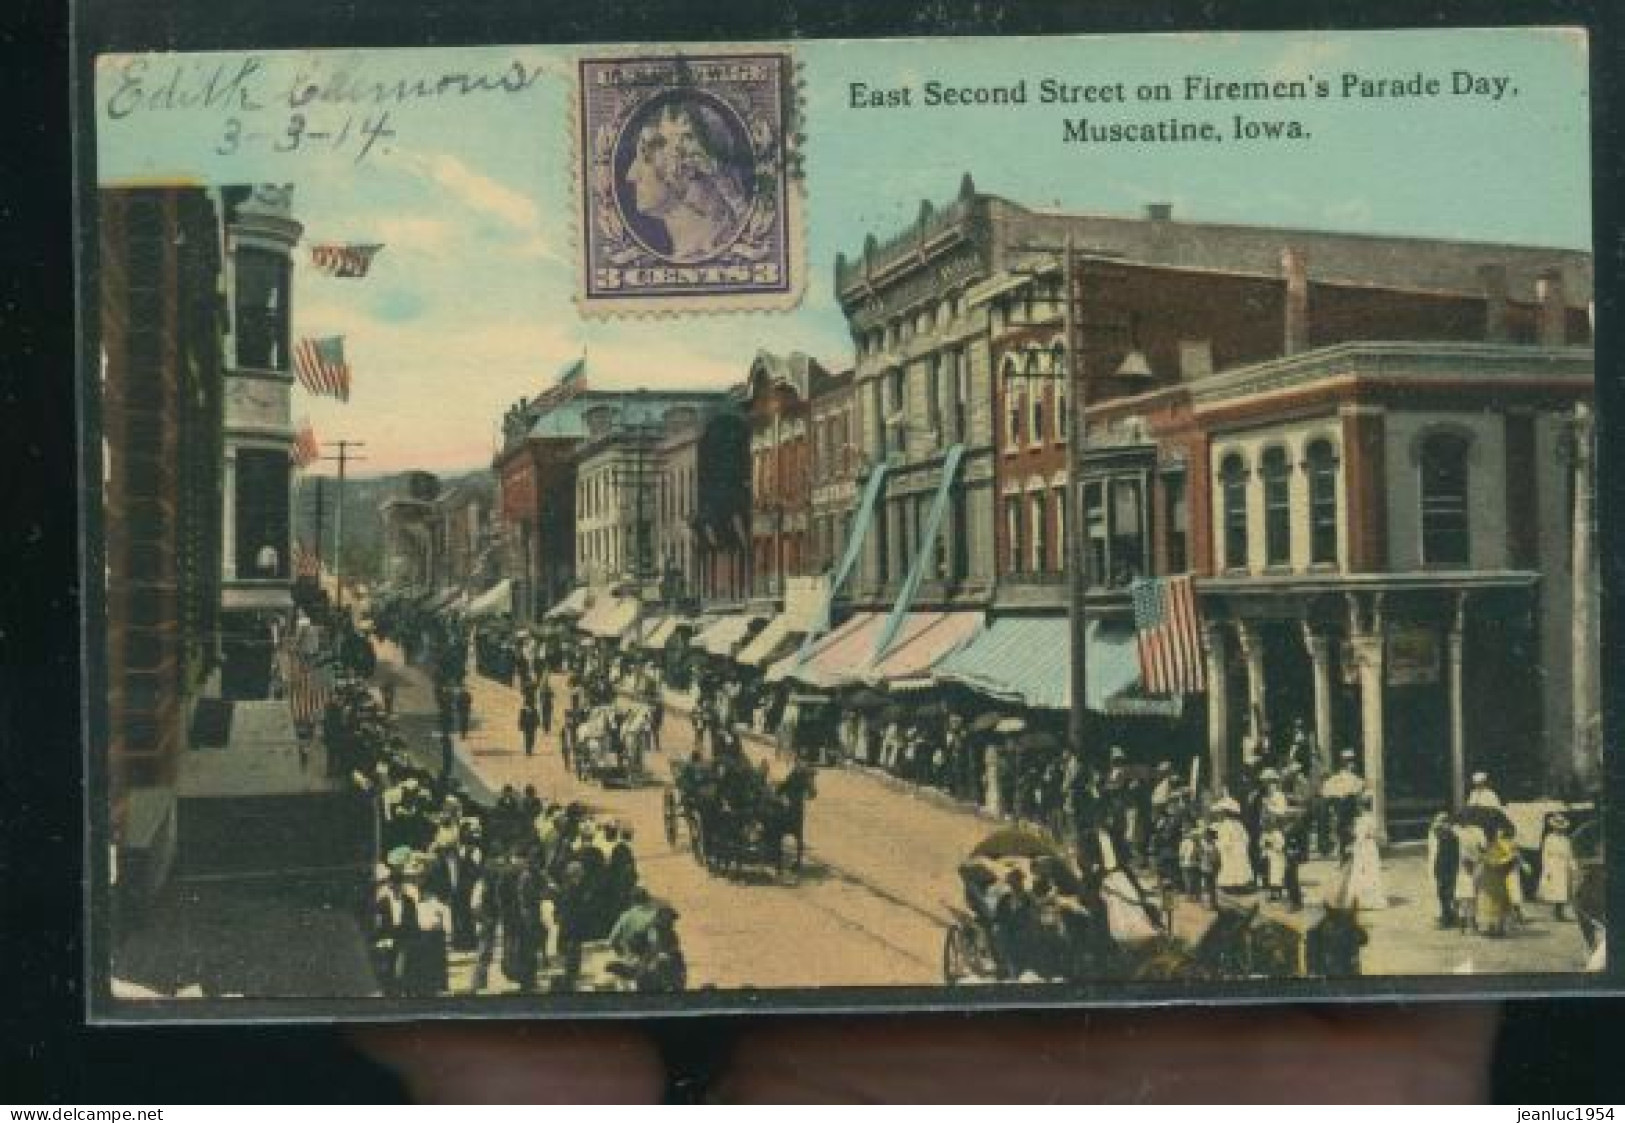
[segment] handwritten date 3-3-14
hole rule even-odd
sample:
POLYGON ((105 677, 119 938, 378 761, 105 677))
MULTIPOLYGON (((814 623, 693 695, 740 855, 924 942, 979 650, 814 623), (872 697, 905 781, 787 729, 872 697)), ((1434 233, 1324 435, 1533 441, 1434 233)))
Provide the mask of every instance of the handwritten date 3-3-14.
MULTIPOLYGON (((314 128, 303 113, 288 114, 284 127, 267 129, 245 126, 242 118, 230 117, 226 121, 221 138, 215 150, 218 155, 229 156, 248 151, 290 153, 322 150, 339 151, 352 144, 355 148, 355 161, 359 163, 368 157, 379 143, 395 137, 388 111, 363 116, 347 115, 337 127, 314 128)), ((382 151, 386 155, 390 149, 386 144, 382 151)))

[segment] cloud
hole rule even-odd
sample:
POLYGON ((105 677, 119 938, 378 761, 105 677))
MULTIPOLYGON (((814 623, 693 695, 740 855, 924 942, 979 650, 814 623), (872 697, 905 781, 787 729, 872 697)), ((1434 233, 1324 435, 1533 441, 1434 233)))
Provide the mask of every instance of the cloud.
POLYGON ((403 162, 418 174, 434 183, 475 213, 495 219, 518 230, 541 232, 540 210, 533 199, 491 177, 474 170, 455 155, 439 154, 408 154, 403 162))

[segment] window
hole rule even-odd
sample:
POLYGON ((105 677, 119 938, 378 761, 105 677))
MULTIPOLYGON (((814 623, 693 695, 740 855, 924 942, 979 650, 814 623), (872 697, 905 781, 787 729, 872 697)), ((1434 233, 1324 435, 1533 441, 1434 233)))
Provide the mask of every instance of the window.
POLYGON ((1421 450, 1421 492, 1422 560, 1425 565, 1467 565, 1470 559, 1468 439, 1460 434, 1440 432, 1426 437, 1421 450))
POLYGON ((1290 465, 1285 449, 1278 446, 1267 449, 1262 458, 1265 526, 1265 563, 1269 566, 1286 566, 1291 564, 1291 526, 1290 465))
POLYGON ((944 360, 941 353, 931 356, 926 386, 927 398, 927 425, 934 433, 936 442, 939 446, 944 443, 945 435, 942 430, 942 382, 944 374, 944 360))
POLYGON ((1338 552, 1338 510, 1337 457, 1332 442, 1325 440, 1316 440, 1310 443, 1306 451, 1306 463, 1309 491, 1310 539, 1310 560, 1312 564, 1336 564, 1338 552))
POLYGON ((1112 482, 1111 539, 1111 585, 1115 587, 1126 585, 1145 571, 1144 545, 1143 490, 1142 480, 1136 478, 1116 478, 1112 482))
POLYGON ((1008 553, 1008 571, 1013 574, 1020 574, 1023 570, 1023 560, 1024 556, 1022 528, 1021 501, 1016 495, 1006 498, 1006 529, 1008 553))
POLYGON ((236 284, 235 329, 238 366, 248 368, 283 371, 288 369, 289 345, 288 293, 291 265, 285 255, 244 245, 236 252, 236 284))
POLYGON ((1184 573, 1188 568, 1188 506, 1186 478, 1183 474, 1171 474, 1163 478, 1163 490, 1165 509, 1166 543, 1166 571, 1171 574, 1184 573))
POLYGON ((1104 584, 1109 576, 1109 551, 1107 521, 1105 505, 1105 485, 1101 482, 1091 482, 1083 485, 1083 510, 1088 584, 1092 587, 1104 584))
POLYGON ((1032 351, 1027 358, 1026 367, 1028 391, 1030 396, 1030 414, 1028 430, 1028 438, 1030 443, 1036 446, 1042 443, 1046 432, 1044 424, 1044 402, 1045 394, 1044 381, 1040 375, 1038 353, 1032 351))
POLYGON ((1016 450, 1020 444, 1022 417, 1024 406, 1024 379, 1017 376, 1013 363, 1006 368, 1005 388, 1007 416, 1006 448, 1010 451, 1016 450))
POLYGON ((1054 422, 1055 440, 1063 443, 1067 438, 1070 421, 1067 393, 1070 376, 1064 348, 1056 344, 1051 353, 1052 368, 1056 377, 1054 382, 1055 390, 1054 422))
POLYGON ((242 447, 237 451, 235 481, 236 576, 241 579, 274 579, 287 577, 289 526, 289 461, 286 452, 242 447))
POLYGON ((1055 514, 1055 554, 1054 571, 1059 572, 1066 572, 1068 561, 1065 555, 1067 508, 1065 486, 1053 488, 1053 503, 1055 514))
POLYGON ((1043 491, 1029 495, 1029 502, 1032 530, 1031 537, 1031 567, 1033 572, 1040 573, 1048 570, 1047 495, 1043 491))
POLYGON ((1247 470, 1241 456, 1232 453, 1222 460, 1220 472, 1223 538, 1223 561, 1225 569, 1246 569, 1248 557, 1247 470))
POLYGON ((967 412, 969 393, 968 372, 963 351, 956 349, 948 353, 950 358, 950 377, 954 390, 954 437, 962 441, 967 436, 967 412))
POLYGON ((904 417, 905 371, 901 368, 896 368, 889 377, 890 403, 891 411, 889 428, 891 442, 890 449, 895 452, 903 452, 905 448, 906 431, 904 417))

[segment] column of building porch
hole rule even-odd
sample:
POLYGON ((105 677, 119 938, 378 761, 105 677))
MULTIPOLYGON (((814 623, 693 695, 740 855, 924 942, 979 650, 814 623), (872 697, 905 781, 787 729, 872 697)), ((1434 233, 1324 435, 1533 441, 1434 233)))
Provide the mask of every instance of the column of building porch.
MULTIPOLYGON (((1247 728, 1252 731, 1246 762, 1252 764, 1261 731, 1257 725, 1266 711, 1268 685, 1262 640, 1255 623, 1207 621, 1202 628, 1208 686, 1208 774, 1214 795, 1226 793, 1231 781, 1229 632, 1234 632, 1245 669, 1248 704, 1247 728)), ((1359 678, 1362 736, 1358 751, 1382 842, 1386 840, 1387 804, 1384 765, 1386 723, 1385 688, 1388 623, 1380 593, 1363 602, 1354 593, 1348 596, 1350 645, 1359 678)), ((1465 595, 1458 595, 1452 617, 1444 630, 1449 716, 1452 807, 1460 809, 1467 788, 1463 662, 1465 595)), ((1335 724, 1332 634, 1305 621, 1301 625, 1304 644, 1313 668, 1315 746, 1321 775, 1329 775, 1337 766, 1338 731, 1335 724)))

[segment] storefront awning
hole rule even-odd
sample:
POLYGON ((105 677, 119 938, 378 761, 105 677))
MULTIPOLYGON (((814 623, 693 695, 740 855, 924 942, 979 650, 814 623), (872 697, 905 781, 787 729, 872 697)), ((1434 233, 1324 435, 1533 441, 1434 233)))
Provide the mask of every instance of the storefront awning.
MULTIPOLYGON (((1071 705, 1069 629, 1065 617, 1009 618, 996 619, 975 639, 942 661, 936 669, 937 679, 959 683, 1003 701, 1038 709, 1067 710, 1071 705)), ((1129 625, 1107 625, 1097 620, 1089 623, 1087 663, 1089 709, 1109 715, 1178 716, 1180 700, 1140 695, 1140 669, 1135 633, 1129 625)))
POLYGON ((744 613, 719 616, 704 624, 691 640, 691 646, 712 655, 729 658, 744 643, 752 625, 764 618, 760 614, 744 613))
POLYGON ((865 677, 871 683, 894 689, 920 688, 934 684, 934 670, 944 659, 973 641, 983 629, 982 612, 913 612, 907 614, 886 654, 868 670, 865 677))
POLYGON ((577 622, 577 627, 587 634, 601 638, 618 638, 629 630, 636 623, 642 606, 638 600, 630 597, 622 598, 604 597, 591 607, 577 622))
POLYGON ((590 606, 589 590, 583 586, 571 591, 569 595, 549 609, 544 615, 544 619, 557 619, 565 617, 583 615, 590 606))
POLYGON ((673 637, 681 628, 692 625, 692 621, 680 615, 664 615, 662 616, 647 616, 640 621, 627 638, 632 645, 647 650, 662 650, 667 647, 673 637))
POLYGON ((768 683, 789 679, 826 689, 861 683, 861 674, 871 657, 886 615, 881 613, 861 612, 855 614, 841 625, 817 640, 805 654, 797 650, 770 666, 765 676, 768 683))
POLYGON ((782 613, 770 620, 757 635, 744 646, 734 658, 742 665, 756 667, 768 666, 789 654, 798 646, 804 633, 800 621, 782 613))
POLYGON ((485 592, 476 597, 469 603, 466 614, 469 618, 476 619, 492 617, 511 612, 512 608, 512 582, 508 579, 504 579, 485 592))

